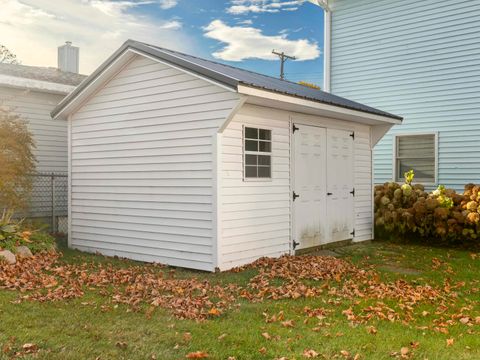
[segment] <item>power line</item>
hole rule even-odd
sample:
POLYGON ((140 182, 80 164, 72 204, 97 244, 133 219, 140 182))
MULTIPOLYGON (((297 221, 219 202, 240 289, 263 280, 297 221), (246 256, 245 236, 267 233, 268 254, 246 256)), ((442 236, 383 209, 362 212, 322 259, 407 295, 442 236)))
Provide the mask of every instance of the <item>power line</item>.
POLYGON ((297 57, 287 55, 283 52, 277 52, 274 50, 272 50, 272 53, 278 56, 279 56, 281 62, 280 71, 280 79, 284 80, 285 76, 284 69, 284 64, 288 59, 295 60, 296 58, 297 57))

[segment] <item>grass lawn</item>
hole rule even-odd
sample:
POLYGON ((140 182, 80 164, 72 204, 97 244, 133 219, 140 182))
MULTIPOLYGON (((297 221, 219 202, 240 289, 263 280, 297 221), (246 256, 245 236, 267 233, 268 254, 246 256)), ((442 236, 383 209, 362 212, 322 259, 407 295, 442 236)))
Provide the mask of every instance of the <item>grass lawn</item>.
MULTIPOLYGON (((375 316, 365 321, 353 321, 347 318, 349 308, 356 314, 365 314, 364 309, 371 305, 375 306, 380 300, 367 297, 345 297, 329 290, 313 297, 282 300, 249 301, 239 297, 235 305, 218 316, 202 321, 177 319, 169 309, 144 307, 132 312, 128 305, 114 303, 112 297, 95 289, 85 289, 85 295, 79 298, 55 302, 16 301, 22 294, 18 291, 0 290, 0 358, 14 357, 48 359, 185 359, 187 354, 198 351, 209 353, 208 359, 308 359, 305 350, 314 350, 318 358, 359 359, 480 359, 480 317, 480 301, 480 257, 468 251, 374 242, 366 244, 348 246, 337 250, 340 256, 362 269, 372 268, 379 272, 379 281, 390 283, 401 278, 414 285, 430 285, 443 289, 448 286, 447 292, 459 294, 453 302, 425 301, 412 309, 413 318, 408 321, 381 319, 375 316), (312 309, 325 309, 325 317, 307 317, 305 307, 312 309), (21 348, 26 343, 34 344, 39 350, 27 355, 21 348), (270 317, 277 314, 277 321, 266 322, 265 312, 270 317)), ((210 274, 180 269, 175 269, 176 278, 199 278, 222 286, 231 283, 245 287, 258 270, 252 269, 237 273, 210 274)), ((72 264, 113 262, 119 269, 139 263, 110 259, 65 249, 61 262, 72 264)), ((380 301, 400 314, 403 312, 401 303, 388 297, 380 301)), ((310 286, 323 287, 326 280, 305 280, 310 286)), ((170 273, 170 268, 158 268, 158 272, 170 273)))

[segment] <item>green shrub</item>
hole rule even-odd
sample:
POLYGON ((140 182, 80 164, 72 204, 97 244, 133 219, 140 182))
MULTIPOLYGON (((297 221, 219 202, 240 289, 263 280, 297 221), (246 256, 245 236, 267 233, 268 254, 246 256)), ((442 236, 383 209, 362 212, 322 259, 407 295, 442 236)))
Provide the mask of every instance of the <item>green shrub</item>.
POLYGON ((480 185, 466 184, 463 194, 458 194, 452 189, 448 189, 441 185, 435 190, 429 193, 425 192, 422 184, 412 184, 414 176, 413 171, 409 171, 405 176, 405 184, 401 185, 393 182, 389 182, 375 187, 375 225, 381 234, 397 237, 411 236, 428 240, 439 240, 451 242, 463 242, 480 238, 480 185))
POLYGON ((40 228, 35 228, 25 226, 22 220, 14 220, 11 215, 11 214, 4 211, 0 219, 0 249, 6 249, 15 252, 15 248, 18 246, 26 246, 34 253, 45 250, 49 251, 55 249, 55 238, 40 228))

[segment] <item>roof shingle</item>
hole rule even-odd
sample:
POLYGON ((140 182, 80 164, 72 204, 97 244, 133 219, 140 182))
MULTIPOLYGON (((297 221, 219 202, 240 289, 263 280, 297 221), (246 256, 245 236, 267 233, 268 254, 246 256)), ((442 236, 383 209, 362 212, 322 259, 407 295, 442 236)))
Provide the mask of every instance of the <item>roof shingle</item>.
POLYGON ((69 72, 65 72, 53 67, 44 67, 20 65, 16 64, 0 63, 0 74, 17 77, 37 80, 67 85, 77 86, 88 76, 69 72))

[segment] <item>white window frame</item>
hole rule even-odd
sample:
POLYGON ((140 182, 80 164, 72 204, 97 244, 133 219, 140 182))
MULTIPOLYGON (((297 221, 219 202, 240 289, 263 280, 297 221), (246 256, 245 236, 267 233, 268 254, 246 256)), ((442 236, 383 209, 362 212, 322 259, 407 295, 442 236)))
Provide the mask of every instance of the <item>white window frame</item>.
MULTIPOLYGON (((273 175, 273 129, 259 126, 255 125, 244 124, 242 127, 242 173, 244 182, 268 182, 272 181, 273 175), (254 129, 270 131, 271 139, 269 140, 261 140, 262 141, 266 141, 270 142, 270 152, 252 151, 247 151, 245 148, 245 128, 254 128, 254 129), (246 177, 246 170, 245 172, 246 164, 246 155, 261 155, 265 156, 266 155, 270 156, 270 177, 252 178, 254 177, 246 177)), ((259 141, 261 139, 256 139, 259 141)))
POLYGON ((424 179, 415 177, 414 182, 422 183, 423 185, 432 186, 436 186, 438 183, 438 132, 416 132, 414 133, 399 133, 394 135, 393 140, 393 178, 395 182, 401 182, 401 179, 403 179, 403 174, 398 174, 398 161, 397 154, 398 144, 398 140, 400 137, 409 136, 434 135, 434 180, 433 182, 428 179, 424 179))

